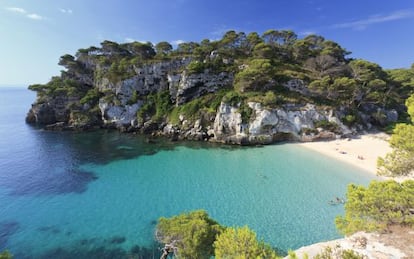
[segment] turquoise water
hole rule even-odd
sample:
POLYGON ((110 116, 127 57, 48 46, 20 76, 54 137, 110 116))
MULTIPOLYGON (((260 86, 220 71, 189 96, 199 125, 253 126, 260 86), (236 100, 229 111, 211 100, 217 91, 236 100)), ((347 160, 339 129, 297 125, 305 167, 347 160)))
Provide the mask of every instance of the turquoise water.
POLYGON ((202 143, 174 143, 159 140, 154 144, 149 144, 141 137, 104 131, 88 133, 48 132, 24 124, 24 116, 34 98, 33 94, 22 89, 0 88, 0 102, 7 108, 0 111, 0 250, 7 248, 19 258, 126 258, 128 253, 140 254, 147 259, 158 253, 153 236, 156 220, 162 216, 169 216, 196 209, 205 209, 210 215, 221 223, 230 226, 248 226, 256 231, 259 237, 281 250, 293 249, 316 242, 339 237, 333 223, 335 216, 344 212, 342 206, 330 206, 327 202, 337 196, 344 196, 347 184, 351 182, 365 184, 373 178, 351 166, 322 156, 293 144, 284 144, 251 148, 226 147, 202 143))

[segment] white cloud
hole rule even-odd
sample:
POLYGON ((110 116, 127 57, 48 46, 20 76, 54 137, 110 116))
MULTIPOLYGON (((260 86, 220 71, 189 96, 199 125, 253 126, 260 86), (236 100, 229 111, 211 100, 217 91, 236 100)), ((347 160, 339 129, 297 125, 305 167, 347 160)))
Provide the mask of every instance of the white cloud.
POLYGON ((173 42, 172 40, 172 45, 178 45, 185 42, 184 40, 174 40, 173 42))
POLYGON ((18 7, 7 7, 9 8, 4 8, 7 10, 11 12, 12 12, 23 15, 27 18, 34 20, 43 20, 46 18, 38 14, 34 13, 30 13, 26 10, 22 8, 18 7))
POLYGON ((300 34, 298 35, 302 36, 306 36, 314 34, 316 34, 316 32, 314 31, 302 31, 298 33, 300 34))
POLYGON ((340 23, 332 25, 333 28, 351 28, 357 30, 363 30, 367 28, 369 26, 375 24, 398 20, 405 19, 412 17, 413 17, 414 13, 410 10, 400 10, 402 11, 397 11, 390 14, 384 15, 377 15, 369 17, 365 19, 357 20, 352 22, 340 23))
POLYGON ((130 43, 134 42, 147 43, 147 41, 138 40, 133 38, 127 37, 124 39, 125 42, 130 43))
POLYGON ((34 13, 26 15, 27 18, 35 20, 41 20, 45 19, 44 17, 34 13))
POLYGON ((73 12, 74 11, 70 9, 66 9, 60 8, 59 11, 66 14, 72 14, 73 12))
POLYGON ((132 38, 126 37, 128 38, 123 39, 126 41, 124 42, 131 43, 136 41, 136 40, 132 38))
POLYGON ((24 14, 28 13, 27 12, 25 9, 17 7, 6 7, 8 8, 4 8, 7 10, 13 12, 24 14))

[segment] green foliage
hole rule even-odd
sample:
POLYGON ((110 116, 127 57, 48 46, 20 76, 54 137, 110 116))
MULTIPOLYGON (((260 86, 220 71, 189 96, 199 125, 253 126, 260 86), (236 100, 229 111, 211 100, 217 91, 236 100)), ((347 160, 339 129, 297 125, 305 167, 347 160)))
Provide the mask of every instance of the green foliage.
POLYGON ((183 115, 187 118, 190 119, 194 119, 198 114, 198 112, 203 108, 201 99, 195 99, 182 105, 178 108, 179 113, 183 115))
POLYGON ((411 211, 414 205, 414 180, 408 180, 400 184, 392 180, 380 182, 372 181, 368 188, 352 184, 348 186, 347 196, 347 200, 345 204, 345 216, 338 216, 335 221, 337 228, 343 233, 347 235, 360 231, 367 231, 384 230, 389 226, 395 224, 412 226, 414 223, 414 215, 411 211))
POLYGON ((227 66, 227 65, 223 63, 222 58, 217 57, 215 58, 209 59, 202 62, 197 60, 193 60, 187 65, 186 70, 188 74, 199 74, 207 72, 212 73, 217 73, 226 72, 231 69, 231 66, 227 66))
POLYGON ((263 99, 263 103, 262 104, 266 106, 271 106, 276 103, 277 99, 276 94, 274 92, 270 91, 267 91, 263 99))
POLYGON ((134 74, 130 61, 132 61, 128 58, 124 58, 120 60, 112 60, 112 62, 107 73, 105 75, 111 82, 116 83, 120 81, 124 80, 133 76, 134 74))
POLYGON ((0 259, 12 259, 13 257, 7 250, 0 253, 0 259))
POLYGON ((137 115, 138 121, 142 121, 146 119, 146 117, 151 116, 153 120, 158 121, 164 118, 168 115, 172 108, 172 104, 168 90, 150 94, 146 98, 145 103, 138 111, 137 115))
POLYGON ((395 176, 407 175, 411 173, 414 169, 414 125, 401 124, 397 124, 394 130, 390 140, 390 144, 393 149, 394 150, 383 158, 379 158, 377 162, 378 172, 380 175, 395 176))
POLYGON ((406 101, 407 111, 409 115, 411 118, 412 123, 414 124, 414 94, 410 96, 406 101))
POLYGON ((95 106, 95 107, 87 111, 88 112, 74 110, 70 112, 70 117, 69 121, 72 126, 83 128, 81 127, 93 125, 97 122, 100 115, 100 112, 98 106, 95 106))
POLYGON ((81 104, 85 104, 88 103, 93 104, 97 103, 99 99, 102 95, 97 88, 91 88, 86 94, 80 101, 81 104))
POLYGON ((157 54, 161 55, 165 55, 169 54, 172 50, 173 48, 171 44, 165 41, 163 41, 156 44, 155 47, 157 54))
POLYGON ((235 90, 241 92, 252 91, 256 91, 260 89, 265 89, 267 85, 271 82, 275 75, 274 67, 269 59, 252 59, 247 65, 244 69, 238 72, 235 76, 234 84, 235 90))
POLYGON ((175 124, 179 124, 179 116, 182 115, 184 116, 186 120, 190 120, 193 121, 198 118, 202 118, 204 114, 215 114, 227 90, 222 90, 213 94, 208 94, 195 99, 181 105, 175 107, 170 114, 169 119, 171 123, 175 124))
POLYGON ((227 103, 233 106, 238 106, 244 99, 244 97, 239 93, 234 91, 230 91, 226 93, 223 98, 223 102, 227 103))
POLYGON ((228 228, 222 233, 218 235, 214 244, 214 248, 215 258, 219 259, 224 258, 244 259, 255 258, 261 258, 265 259, 278 258, 276 254, 269 245, 257 240, 256 233, 251 230, 246 226, 241 228, 228 228))
POLYGON ((332 80, 330 76, 324 76, 323 78, 316 80, 312 81, 309 85, 309 89, 321 95, 328 95, 328 91, 332 82, 332 80))
MULTIPOLYGON (((377 162, 378 172, 380 175, 395 176, 407 175, 414 171, 414 124, 407 124, 400 123, 395 126, 393 133, 390 139, 390 144, 393 149, 394 150, 383 158, 379 158, 377 162)), ((406 104, 408 112, 411 117, 411 121, 414 123, 414 94, 409 98, 407 99, 406 104)))
POLYGON ((136 42, 129 43, 125 45, 125 48, 134 56, 140 60, 147 60, 153 58, 156 54, 152 44, 150 42, 144 43, 138 42, 134 41, 136 42))
MULTIPOLYGON (((286 30, 269 30, 260 35, 255 32, 247 33, 230 30, 217 40, 204 39, 200 42, 188 42, 180 43, 175 51, 170 43, 163 41, 157 44, 136 42, 119 44, 111 41, 103 41, 100 47, 90 47, 86 49, 79 49, 74 56, 66 54, 61 57, 58 63, 66 68, 59 77, 54 77, 45 85, 32 85, 28 88, 38 93, 38 102, 46 102, 57 96, 66 96, 82 98, 81 104, 88 103, 94 106, 101 95, 92 90, 96 85, 104 83, 107 78, 111 86, 136 75, 137 68, 147 66, 165 59, 174 60, 174 66, 166 72, 174 74, 185 71, 189 74, 207 73, 212 74, 228 73, 229 78, 234 78, 233 89, 238 95, 228 89, 229 95, 222 94, 216 98, 210 97, 189 103, 182 108, 177 107, 173 108, 170 100, 153 94, 147 97, 148 102, 140 110, 138 115, 140 119, 151 117, 158 120, 167 117, 176 122, 178 114, 185 112, 189 118, 212 112, 217 109, 222 97, 232 105, 238 104, 244 122, 250 118, 251 111, 246 104, 247 100, 254 100, 272 108, 282 104, 311 102, 331 106, 344 106, 356 111, 373 104, 381 108, 395 108, 405 98, 414 91, 414 68, 389 70, 385 72, 379 65, 363 60, 352 60, 345 57, 350 53, 338 44, 317 35, 311 35, 299 40, 294 32, 286 30), (301 79, 309 86, 310 96, 287 90, 283 85, 290 79, 301 79), (190 60, 188 67, 180 67, 176 61, 190 60)), ((343 119, 347 125, 351 125, 358 119, 353 115, 349 115, 343 119)), ((104 98, 118 104, 120 103, 113 94, 106 94, 104 98)), ((134 93, 126 104, 132 104, 138 102, 138 96, 134 93)), ((381 125, 384 114, 374 114, 381 125)))
POLYGON ((204 63, 199 61, 191 61, 187 66, 186 68, 189 74, 199 74, 204 72, 205 68, 206 68, 204 63))
POLYGON ((412 67, 409 69, 395 69, 386 71, 389 76, 392 80, 398 87, 398 93, 404 99, 414 92, 414 68, 412 67))
POLYGON ((60 77, 54 77, 46 84, 35 84, 28 87, 29 90, 36 91, 39 98, 38 101, 42 102, 45 98, 52 98, 57 96, 61 96, 76 97, 84 95, 88 88, 88 87, 81 84, 75 80, 71 79, 63 79, 60 77))
POLYGON ((248 123, 252 115, 253 111, 253 109, 249 107, 245 101, 241 102, 239 109, 238 109, 241 115, 242 123, 248 123))
POLYGON ((338 124, 334 123, 336 122, 331 122, 327 120, 322 120, 314 122, 314 126, 317 128, 321 128, 325 130, 327 130, 333 132, 337 132, 339 129, 338 124))
POLYGON ((131 98, 128 100, 127 104, 130 105, 137 103, 137 102, 139 98, 138 92, 137 91, 133 91, 131 98))
POLYGON ((196 259, 209 258, 214 255, 213 244, 217 235, 223 231, 223 227, 209 217, 206 211, 200 210, 182 214, 169 218, 160 218, 157 225, 156 238, 160 243, 171 244, 178 248, 177 250, 179 258, 192 258, 196 259))
POLYGON ((315 259, 336 259, 334 258, 343 259, 361 259, 366 258, 362 255, 361 255, 350 249, 346 250, 342 249, 339 245, 333 248, 329 246, 325 247, 322 251, 313 257, 315 259))
POLYGON ((347 114, 349 115, 345 115, 345 116, 342 120, 342 121, 345 125, 350 126, 354 125, 357 121, 357 116, 354 114, 347 114))

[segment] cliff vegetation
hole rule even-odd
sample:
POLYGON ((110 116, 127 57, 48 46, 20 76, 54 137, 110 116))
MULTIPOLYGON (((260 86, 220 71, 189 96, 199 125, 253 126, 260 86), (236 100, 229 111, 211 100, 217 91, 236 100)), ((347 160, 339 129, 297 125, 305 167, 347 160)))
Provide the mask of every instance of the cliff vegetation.
POLYGON ((294 32, 285 30, 268 30, 262 34, 227 31, 220 40, 182 43, 175 48, 165 40, 156 44, 136 42, 119 44, 111 41, 103 41, 100 46, 77 50, 74 56, 67 54, 60 57, 59 64, 64 68, 59 76, 54 77, 46 84, 30 85, 29 89, 37 92, 37 99, 28 114, 26 121, 42 125, 49 129, 70 129, 81 130, 101 127, 170 136, 175 139, 209 140, 237 144, 268 143, 282 139, 310 140, 350 134, 359 130, 374 127, 385 127, 399 121, 406 121, 406 108, 402 103, 414 90, 414 67, 407 69, 384 70, 377 64, 365 60, 348 58, 350 52, 334 42, 317 35, 311 35, 299 39, 294 32))

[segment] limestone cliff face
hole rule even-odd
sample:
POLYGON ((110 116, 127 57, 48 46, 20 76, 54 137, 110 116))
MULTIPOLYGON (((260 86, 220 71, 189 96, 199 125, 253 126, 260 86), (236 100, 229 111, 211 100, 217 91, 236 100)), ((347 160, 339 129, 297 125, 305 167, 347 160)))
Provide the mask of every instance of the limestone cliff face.
POLYGON ((174 77, 169 76, 171 79, 169 87, 171 95, 175 97, 176 103, 179 105, 198 97, 207 93, 213 93, 227 86, 230 86, 233 82, 233 77, 231 74, 224 72, 217 74, 204 73, 200 74, 194 74, 188 75, 184 72, 174 77))
MULTIPOLYGON (((175 139, 206 140, 234 144, 266 144, 281 140, 290 139, 301 141, 310 141, 323 138, 332 138, 353 133, 350 129, 343 124, 339 118, 341 112, 330 109, 323 109, 311 104, 302 105, 288 104, 282 105, 278 108, 268 108, 257 102, 249 102, 247 108, 251 111, 247 117, 242 115, 240 103, 236 105, 222 102, 215 112, 198 113, 197 117, 179 114, 179 122, 174 122, 165 116, 156 120, 150 117, 138 118, 137 114, 146 107, 148 110, 148 102, 154 102, 144 97, 152 94, 167 93, 169 99, 176 108, 207 94, 215 93, 223 89, 231 89, 234 82, 234 74, 227 72, 215 73, 207 69, 199 73, 189 73, 186 68, 191 61, 190 57, 167 61, 162 61, 141 65, 130 65, 127 69, 127 75, 115 80, 109 77, 109 67, 98 63, 94 63, 93 59, 84 57, 82 61, 87 73, 72 72, 71 78, 84 87, 84 95, 88 95, 91 91, 96 104, 87 100, 82 101, 85 97, 74 95, 69 97, 64 93, 40 96, 29 112, 27 118, 28 122, 46 125, 51 129, 82 129, 94 127, 107 127, 116 128, 126 131, 138 131, 155 135, 165 135, 175 139), (321 127, 321 122, 337 125, 335 129, 321 127)), ((288 91, 294 91, 306 96, 310 95, 306 85, 302 80, 293 79, 283 84, 288 91)))
POLYGON ((352 133, 339 119, 335 117, 333 110, 327 110, 317 109, 315 105, 308 104, 304 106, 286 106, 282 108, 274 109, 264 109, 260 103, 250 102, 248 104, 253 111, 251 118, 247 123, 242 123, 241 115, 238 111, 238 107, 233 107, 225 103, 221 103, 214 122, 214 139, 221 142, 240 144, 246 143, 253 144, 266 144, 286 138, 302 141, 311 141, 316 139, 331 138, 336 138, 336 133, 328 130, 321 129, 316 129, 315 124, 322 121, 330 122, 338 126, 338 134, 348 134, 352 133), (313 129, 312 133, 305 133, 313 129))
POLYGON ((104 124, 114 124, 117 126, 137 126, 136 117, 137 112, 143 104, 141 100, 135 101, 131 106, 130 101, 134 94, 143 95, 165 91, 169 92, 171 101, 177 105, 190 101, 207 93, 212 93, 232 84, 233 80, 232 75, 224 72, 217 74, 207 72, 196 74, 189 74, 183 69, 191 60, 185 59, 168 62, 163 62, 134 68, 136 75, 114 84, 107 78, 102 78, 96 83, 99 90, 106 93, 111 92, 117 97, 118 102, 114 104, 113 99, 109 100, 105 100, 105 98, 101 98, 99 102, 99 106, 104 124))

